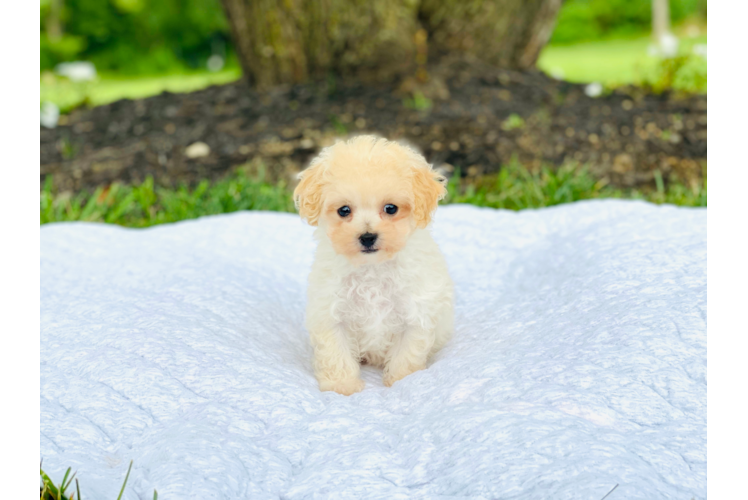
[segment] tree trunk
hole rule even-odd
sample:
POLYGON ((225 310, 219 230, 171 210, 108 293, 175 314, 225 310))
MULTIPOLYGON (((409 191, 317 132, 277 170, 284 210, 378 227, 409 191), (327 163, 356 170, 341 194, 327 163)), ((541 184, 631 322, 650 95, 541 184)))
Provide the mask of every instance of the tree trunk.
POLYGON ((231 28, 233 37, 244 72, 250 83, 263 87, 284 83, 292 83, 321 78, 331 71, 343 75, 353 74, 378 79, 387 79, 409 64, 415 53, 413 37, 417 27, 415 2, 398 0, 222 0, 231 28))
POLYGON ((532 67, 552 32, 561 0, 229 0, 222 0, 230 24, 235 45, 246 77, 250 83, 262 87, 323 78, 330 73, 370 80, 390 80, 422 67, 426 49, 431 56, 454 51, 470 53, 487 62, 508 68, 521 69, 532 67))
POLYGON ((550 38, 562 0, 421 0, 420 17, 428 32, 432 51, 441 52, 464 52, 469 53, 486 62, 500 67, 523 70, 533 67, 542 49, 550 38))

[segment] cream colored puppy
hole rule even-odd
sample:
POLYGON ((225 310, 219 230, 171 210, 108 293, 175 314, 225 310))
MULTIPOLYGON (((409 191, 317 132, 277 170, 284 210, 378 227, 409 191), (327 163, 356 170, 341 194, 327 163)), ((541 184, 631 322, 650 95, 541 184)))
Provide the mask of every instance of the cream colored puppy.
POLYGON ((428 226, 439 201, 445 194, 444 179, 432 170, 421 155, 409 147, 374 136, 357 136, 324 149, 299 176, 301 180, 294 193, 294 199, 300 214, 310 225, 319 227, 315 232, 318 245, 309 279, 306 324, 314 351, 314 370, 321 390, 349 395, 362 390, 365 384, 360 378, 361 362, 383 367, 383 383, 388 386, 414 372, 425 368, 429 357, 442 347, 451 336, 453 327, 453 287, 444 258, 429 232, 428 226))

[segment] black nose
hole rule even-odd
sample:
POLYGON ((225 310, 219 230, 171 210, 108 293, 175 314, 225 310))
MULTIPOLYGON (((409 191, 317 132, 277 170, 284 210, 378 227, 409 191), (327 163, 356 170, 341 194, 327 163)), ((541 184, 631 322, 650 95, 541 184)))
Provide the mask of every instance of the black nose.
POLYGON ((367 232, 358 237, 362 245, 367 248, 371 248, 373 246, 377 239, 378 235, 376 234, 367 232))

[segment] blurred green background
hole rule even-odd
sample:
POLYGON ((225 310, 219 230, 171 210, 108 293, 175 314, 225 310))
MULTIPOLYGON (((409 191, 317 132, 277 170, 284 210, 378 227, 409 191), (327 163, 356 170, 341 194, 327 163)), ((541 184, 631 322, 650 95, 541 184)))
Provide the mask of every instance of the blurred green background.
MULTIPOLYGON (((213 84, 226 83, 241 78, 241 70, 231 42, 228 24, 219 0, 40 0, 41 100, 55 102, 64 112, 82 103, 97 105, 123 98, 139 98, 157 94, 164 90, 175 92, 188 92, 213 84), (80 60, 93 62, 98 77, 92 82, 73 82, 54 73, 54 69, 58 63, 80 60), (212 55, 212 68, 207 69, 212 55)), ((664 85, 692 92, 706 92, 706 57, 693 57, 694 46, 706 45, 706 0, 670 0, 670 12, 674 33, 679 37, 681 58, 676 68, 663 68, 661 60, 647 53, 651 40, 652 0, 567 0, 563 4, 550 42, 540 56, 538 67, 552 76, 575 82, 599 82, 609 87, 627 84, 654 84, 663 79, 663 71, 670 72, 664 85)))
POLYGON ((225 51, 230 43, 228 26, 219 0, 59 0, 59 21, 51 20, 55 0, 41 0, 41 71, 53 69, 57 63, 74 60, 92 61, 101 72, 123 75, 149 75, 200 69, 204 68, 208 57, 216 51, 225 51), (55 41, 50 34, 51 24, 59 22, 62 31, 55 41))
MULTIPOLYGON (((237 67, 230 41, 229 28, 219 0, 39 0, 39 71, 52 70, 57 63, 79 59, 93 62, 102 73, 137 76, 202 70, 211 55, 216 53, 229 59, 230 65, 237 67), (60 35, 50 36, 50 29, 56 22, 61 29, 60 35), (52 11, 56 1, 60 7, 52 11)), ((561 9, 550 46, 559 46, 619 38, 646 38, 651 26, 652 12, 650 0, 567 0, 561 9)), ((670 7, 672 23, 679 24, 698 14, 699 4, 698 0, 671 0, 670 7)))
MULTIPOLYGON (((62 0, 59 21, 63 30, 61 38, 52 42, 48 33, 53 0, 41 0, 41 71, 53 69, 57 63, 79 59, 93 62, 101 72, 123 75, 147 75, 204 69, 209 57, 214 53, 229 57, 230 64, 237 67, 230 40, 229 28, 219 0, 62 0)), ((550 43, 555 48, 586 42, 619 39, 636 40, 647 39, 651 26, 651 0, 568 0, 563 3, 550 43)), ((706 0, 671 0, 670 5, 671 21, 677 25, 686 21, 706 31, 706 0)))

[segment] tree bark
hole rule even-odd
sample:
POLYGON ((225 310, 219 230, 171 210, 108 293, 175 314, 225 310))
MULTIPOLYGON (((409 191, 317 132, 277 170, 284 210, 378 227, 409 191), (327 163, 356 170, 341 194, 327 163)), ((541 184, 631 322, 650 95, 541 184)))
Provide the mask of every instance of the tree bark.
POLYGON ((547 43, 551 36, 562 0, 421 0, 420 17, 430 35, 431 49, 437 52, 464 52, 469 53, 486 62, 500 67, 523 70, 534 66, 541 50, 547 43))
POLYGON ((550 38, 562 0, 222 0, 231 28, 237 52, 246 77, 251 84, 261 87, 323 78, 330 73, 370 80, 391 80, 423 66, 425 32, 429 59, 436 55, 451 52, 471 53, 482 60, 506 68, 525 69, 533 66, 542 48, 550 38))
POLYGON ((416 29, 416 5, 415 1, 389 0, 221 0, 229 20, 233 37, 244 72, 250 83, 263 87, 284 83, 293 83, 322 78, 330 71, 343 75, 357 74, 377 79, 387 79, 410 62, 415 51, 412 37, 416 29))

